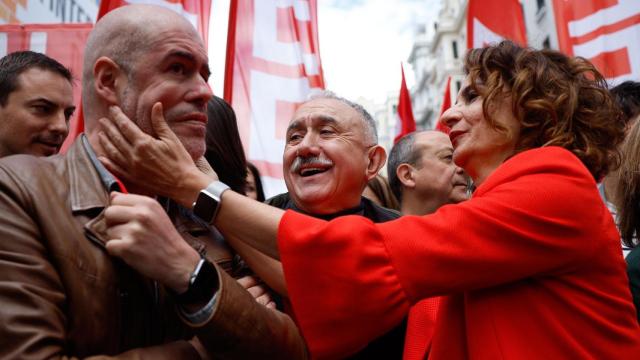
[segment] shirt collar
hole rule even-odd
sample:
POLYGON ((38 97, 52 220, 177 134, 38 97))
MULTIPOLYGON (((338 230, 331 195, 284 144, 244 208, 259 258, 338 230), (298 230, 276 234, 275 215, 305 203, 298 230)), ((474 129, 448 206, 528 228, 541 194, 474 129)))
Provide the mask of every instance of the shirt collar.
POLYGON ((110 173, 98 159, 96 154, 89 142, 85 134, 80 135, 83 148, 84 148, 87 153, 92 164, 98 173, 101 181, 105 188, 108 192, 117 191, 127 193, 126 189, 120 180, 110 173))

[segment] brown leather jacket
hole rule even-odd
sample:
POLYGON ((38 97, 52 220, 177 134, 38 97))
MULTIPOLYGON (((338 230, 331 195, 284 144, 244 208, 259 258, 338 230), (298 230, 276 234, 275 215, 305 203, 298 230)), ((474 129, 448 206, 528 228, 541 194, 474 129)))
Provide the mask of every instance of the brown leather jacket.
MULTIPOLYGON (((192 328, 179 318, 171 296, 156 282, 141 276, 121 261, 108 255, 105 248, 106 230, 102 212, 108 202, 108 192, 96 166, 79 138, 66 154, 45 158, 17 155, 0 160, 0 358, 38 359, 100 356, 133 359, 198 359, 199 355, 187 340, 196 335, 213 358, 303 358, 307 356, 304 343, 295 325, 288 316, 260 305, 231 276, 219 270, 220 289, 212 318, 202 327, 192 328)), ((222 242, 203 241, 189 233, 191 224, 183 219, 175 225, 188 242, 201 251, 206 251, 209 259, 230 268, 231 253, 222 242)), ((200 229, 199 235, 210 235, 200 229)))

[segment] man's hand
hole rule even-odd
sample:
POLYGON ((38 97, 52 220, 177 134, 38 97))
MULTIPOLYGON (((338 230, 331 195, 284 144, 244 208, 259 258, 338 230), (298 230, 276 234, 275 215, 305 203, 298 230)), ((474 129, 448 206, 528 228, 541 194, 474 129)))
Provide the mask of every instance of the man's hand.
POLYGON ((275 309, 276 305, 274 301, 272 301, 271 297, 263 283, 258 283, 257 279, 251 276, 244 276, 236 281, 247 290, 256 300, 259 303, 266 306, 268 308, 275 309))
POLYGON ((110 107, 110 119, 102 118, 100 122, 103 131, 99 133, 99 139, 106 156, 99 156, 100 161, 114 174, 130 183, 143 188, 153 193, 171 198, 189 209, 200 191, 211 182, 218 179, 213 169, 206 175, 197 168, 193 160, 178 138, 169 127, 164 118, 161 103, 155 103, 151 112, 151 123, 156 137, 146 134, 123 113, 119 107, 115 106, 110 107))
POLYGON ((145 196, 118 193, 114 192, 111 196, 111 204, 105 211, 105 218, 108 226, 107 233, 110 238, 106 245, 108 252, 112 255, 120 258, 133 268, 142 274, 158 281, 178 293, 183 293, 188 289, 189 277, 200 259, 199 255, 178 233, 159 203, 153 199, 145 196))

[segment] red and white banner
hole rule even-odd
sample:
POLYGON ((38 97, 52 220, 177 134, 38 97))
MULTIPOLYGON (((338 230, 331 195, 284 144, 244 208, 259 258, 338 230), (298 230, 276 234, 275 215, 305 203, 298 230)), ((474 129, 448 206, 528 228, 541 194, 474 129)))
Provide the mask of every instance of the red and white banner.
POLYGON ((467 49, 483 47, 489 44, 499 42, 503 40, 508 39, 522 45, 527 45, 525 25, 521 6, 518 0, 469 0, 467 19, 467 49))
POLYGON ((394 139, 394 144, 398 142, 401 138, 410 133, 416 131, 416 125, 413 113, 410 94, 406 84, 403 67, 401 63, 401 84, 397 109, 397 116, 396 120, 398 125, 396 131, 396 135, 394 139))
POLYGON ((612 85, 627 80, 640 80, 640 0, 554 0, 553 2, 560 50, 569 55, 585 57, 591 61, 603 74, 612 85))
POLYGON ((211 4, 211 0, 101 0, 98 15, 98 19, 110 11, 121 6, 132 4, 152 4, 170 9, 184 16, 199 32, 204 42, 206 49, 208 42, 208 32, 211 4))
POLYGON ((282 158, 285 142, 286 127, 297 107, 305 100, 312 89, 324 89, 324 83, 319 51, 317 20, 317 0, 231 0, 230 11, 224 97, 233 107, 237 115, 238 125, 248 159, 261 170, 265 193, 269 196, 286 191, 283 180, 282 158))
MULTIPOLYGON (((92 24, 45 24, 41 25, 0 25, 0 58, 11 52, 27 50, 44 53, 58 61, 70 69, 74 78, 73 94, 76 107, 80 110, 81 96, 81 84, 83 56, 86 40, 93 26, 92 24)), ((62 150, 66 149, 73 140, 76 134, 82 131, 82 122, 77 119, 81 116, 77 110, 70 121, 70 127, 69 136, 63 145, 62 150)))

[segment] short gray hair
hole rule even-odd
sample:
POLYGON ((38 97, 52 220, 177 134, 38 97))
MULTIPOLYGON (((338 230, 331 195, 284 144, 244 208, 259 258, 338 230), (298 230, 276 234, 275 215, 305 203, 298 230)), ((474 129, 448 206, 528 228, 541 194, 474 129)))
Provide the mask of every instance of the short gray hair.
POLYGON ((392 191, 396 197, 401 203, 402 199, 402 185, 396 173, 398 167, 402 164, 408 164, 414 166, 418 166, 421 159, 421 153, 414 150, 415 139, 417 132, 413 132, 401 138, 392 148, 389 155, 387 169, 389 183, 392 191))
POLYGON ((369 145, 378 145, 377 127, 374 119, 364 107, 359 104, 337 95, 333 92, 328 90, 314 90, 309 95, 307 101, 318 99, 331 99, 339 101, 352 108, 359 113, 365 126, 365 138, 371 141, 369 145))

